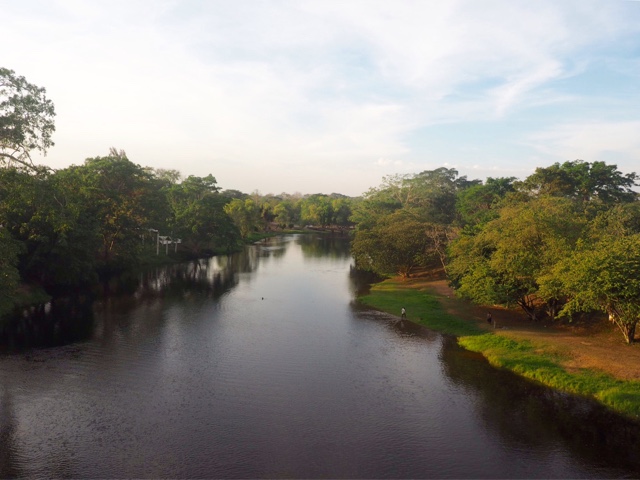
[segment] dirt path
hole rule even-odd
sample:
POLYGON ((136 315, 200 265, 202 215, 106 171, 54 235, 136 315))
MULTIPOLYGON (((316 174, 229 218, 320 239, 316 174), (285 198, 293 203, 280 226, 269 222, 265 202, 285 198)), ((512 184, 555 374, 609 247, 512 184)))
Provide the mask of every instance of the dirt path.
POLYGON ((603 371, 621 379, 630 380, 640 380, 640 342, 630 346, 626 344, 621 333, 616 326, 605 321, 595 321, 580 323, 574 325, 557 322, 532 322, 522 312, 496 307, 479 307, 455 297, 453 292, 445 280, 416 277, 406 280, 408 284, 429 291, 437 296, 446 310, 451 314, 477 322, 482 328, 494 330, 486 321, 486 315, 489 310, 497 326, 495 333, 517 339, 528 339, 543 348, 564 353, 568 358, 563 365, 568 369, 590 368, 603 371))

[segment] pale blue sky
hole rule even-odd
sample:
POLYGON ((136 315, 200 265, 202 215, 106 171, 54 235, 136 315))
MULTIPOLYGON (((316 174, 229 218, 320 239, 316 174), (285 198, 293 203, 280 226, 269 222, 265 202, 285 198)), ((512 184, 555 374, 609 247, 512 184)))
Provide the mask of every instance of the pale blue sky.
POLYGON ((0 0, 1 31, 0 64, 44 88, 57 108, 55 146, 36 161, 57 168, 81 163, 88 157, 107 155, 110 146, 125 150, 132 161, 141 165, 177 169, 185 176, 214 174, 222 188, 246 191, 360 194, 380 184, 384 175, 451 167, 470 178, 529 175, 535 168, 575 159, 615 163, 623 173, 640 172, 640 2, 629 0, 379 1, 129 0, 0 0))

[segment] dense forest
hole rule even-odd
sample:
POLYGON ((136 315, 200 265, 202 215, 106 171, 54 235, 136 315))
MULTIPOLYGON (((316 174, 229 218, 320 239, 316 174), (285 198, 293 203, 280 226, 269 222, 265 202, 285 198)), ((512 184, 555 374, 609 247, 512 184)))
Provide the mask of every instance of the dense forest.
POLYGON ((0 69, 0 316, 33 299, 35 291, 46 295, 95 282, 98 276, 148 262, 155 257, 191 258, 233 251, 257 234, 307 226, 352 232, 352 252, 358 268, 382 275, 411 275, 417 268, 441 268, 459 294, 481 304, 519 306, 533 319, 570 317, 581 311, 602 311, 619 327, 628 343, 632 342, 640 315, 640 198, 633 188, 638 185, 638 175, 621 173, 615 165, 577 160, 538 169, 526 179, 506 178, 470 180, 449 168, 385 177, 383 183, 355 199, 340 194, 290 195, 265 195, 220 189, 214 176, 183 178, 179 171, 143 167, 132 162, 123 151, 112 148, 106 156, 85 159, 84 163, 57 170, 32 163, 30 153, 51 148, 55 111, 43 88, 35 87, 9 69, 0 69))
POLYGON ((519 306, 533 320, 546 316, 552 318, 570 318, 578 312, 602 311, 620 328, 627 342, 632 343, 640 313, 640 200, 633 187, 638 185, 636 173, 622 174, 615 165, 577 160, 538 169, 523 181, 512 178, 489 178, 484 182, 458 177, 457 170, 442 168, 417 174, 387 177, 382 186, 370 190, 359 203, 355 204, 352 218, 356 224, 352 250, 358 266, 382 274, 410 275, 418 267, 440 265, 459 295, 483 305, 519 306))

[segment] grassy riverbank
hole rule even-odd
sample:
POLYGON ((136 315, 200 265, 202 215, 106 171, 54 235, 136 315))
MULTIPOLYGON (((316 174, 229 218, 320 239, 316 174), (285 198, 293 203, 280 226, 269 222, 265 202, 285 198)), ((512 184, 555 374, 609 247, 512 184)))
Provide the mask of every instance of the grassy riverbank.
MULTIPOLYGON (((512 331, 488 330, 477 318, 466 318, 448 313, 440 298, 422 284, 409 284, 399 279, 389 279, 372 287, 369 294, 359 299, 362 303, 383 311, 400 316, 401 307, 406 307, 408 319, 437 331, 457 336, 459 344, 469 350, 483 354, 493 366, 510 370, 517 374, 563 392, 590 397, 618 412, 636 420, 640 419, 640 381, 620 379, 602 371, 576 366, 571 351, 543 341, 532 341, 515 338, 512 331)), ((625 345, 621 348, 632 348, 625 345)))

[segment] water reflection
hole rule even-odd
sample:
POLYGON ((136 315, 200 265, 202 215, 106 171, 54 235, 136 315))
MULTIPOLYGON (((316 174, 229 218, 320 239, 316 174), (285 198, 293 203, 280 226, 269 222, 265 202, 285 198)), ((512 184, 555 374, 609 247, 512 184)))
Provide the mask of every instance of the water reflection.
POLYGON ((94 324, 94 317, 92 307, 94 299, 93 294, 81 294, 69 297, 55 299, 45 304, 30 308, 12 317, 5 318, 0 321, 0 351, 18 351, 31 348, 43 348, 57 346, 80 341, 90 338, 94 324))
POLYGON ((306 258, 328 258, 340 260, 350 258, 350 253, 349 244, 344 235, 305 235, 296 237, 296 243, 301 246, 303 254, 306 258))
POLYGON ((515 449, 539 451, 541 462, 552 464, 556 459, 559 442, 596 473, 601 469, 606 477, 612 474, 611 468, 620 468, 618 474, 624 476, 630 471, 640 472, 640 425, 616 415, 590 399, 560 393, 516 376, 510 372, 492 368, 481 355, 461 349, 453 337, 443 337, 444 344, 440 356, 446 375, 455 383, 475 392, 477 400, 473 405, 485 428, 496 433, 515 449))
MULTIPOLYGON (((0 356, 0 477, 176 477, 177 478, 339 477, 339 478, 588 477, 627 476, 639 471, 637 427, 613 417, 590 402, 560 395, 492 368, 480 357, 460 349, 455 340, 354 303, 354 293, 365 291, 368 278, 351 269, 347 243, 327 236, 288 236, 256 243, 243 253, 149 270, 100 284, 88 312, 68 303, 52 304, 41 312, 51 316, 54 327, 38 325, 34 331, 55 328, 63 333, 71 317, 81 323, 76 331, 59 336, 57 341, 72 344, 0 356)), ((31 331, 34 320, 22 318, 21 334, 11 345, 36 347, 43 335, 31 331)))
POLYGON ((15 461, 16 447, 15 443, 17 426, 13 409, 13 400, 11 392, 9 389, 3 388, 0 400, 0 473, 5 478, 16 478, 22 476, 19 471, 17 463, 15 461))

